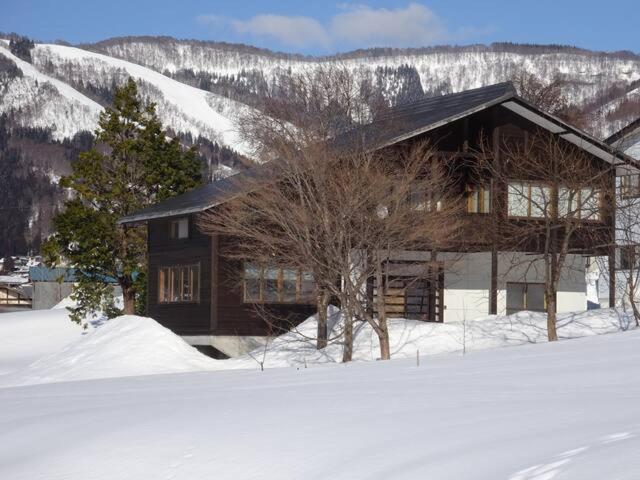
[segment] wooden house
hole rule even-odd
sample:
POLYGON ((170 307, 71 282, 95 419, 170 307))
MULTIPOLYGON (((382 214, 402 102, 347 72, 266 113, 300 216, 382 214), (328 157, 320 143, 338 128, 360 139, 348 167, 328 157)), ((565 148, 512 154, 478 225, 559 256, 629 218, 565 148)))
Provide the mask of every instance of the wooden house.
MULTIPOLYGON (((220 255, 221 248, 229 239, 204 235, 195 227, 195 216, 224 202, 234 194, 237 182, 223 179, 137 212, 120 220, 121 224, 146 224, 148 228, 149 267, 148 272, 148 314, 195 345, 209 345, 232 357, 252 346, 268 333, 267 326, 255 309, 256 302, 294 324, 315 312, 312 281, 301 272, 285 268, 261 269, 251 264, 234 264, 220 255)), ((538 109, 518 96, 510 82, 423 100, 392 110, 395 128, 383 129, 370 126, 371 148, 392 150, 397 145, 427 138, 440 155, 468 160, 482 137, 496 141, 506 137, 523 141, 536 132, 543 131, 587 153, 605 171, 615 171, 634 162, 606 144, 538 109)), ((470 240, 464 252, 445 252, 443 257, 457 255, 456 267, 439 273, 437 280, 411 289, 404 284, 400 265, 395 280, 404 298, 395 315, 431 321, 447 322, 518 311, 543 309, 541 270, 513 268, 513 256, 536 254, 532 252, 502 251, 491 230, 492 216, 509 214, 496 212, 493 207, 495 200, 509 195, 508 187, 489 180, 485 184, 461 186, 460 195, 469 197, 470 240)), ((593 255, 612 255, 609 247, 614 237, 614 209, 604 198, 599 216, 589 225, 599 233, 580 246, 568 261, 571 267, 562 278, 557 299, 559 311, 577 311, 586 309, 585 284, 586 257, 593 255)), ((398 266, 406 259, 426 258, 426 252, 397 252, 398 266)), ((610 181, 615 184, 615 175, 610 175, 610 181)))

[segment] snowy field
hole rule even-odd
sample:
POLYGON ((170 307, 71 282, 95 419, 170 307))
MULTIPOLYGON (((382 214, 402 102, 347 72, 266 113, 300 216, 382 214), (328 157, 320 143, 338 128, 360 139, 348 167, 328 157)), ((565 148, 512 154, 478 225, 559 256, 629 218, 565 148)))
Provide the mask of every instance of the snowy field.
MULTIPOLYGON (((314 356, 310 345, 293 332, 272 341, 267 348, 267 369, 262 373, 250 357, 219 361, 205 358, 149 318, 125 317, 102 324, 95 322, 87 332, 68 321, 65 310, 0 314, 0 419, 0 478, 15 479, 302 479, 599 479, 640 479, 640 330, 622 331, 633 326, 630 318, 610 310, 561 316, 560 337, 589 337, 544 344, 543 316, 525 313, 509 317, 491 317, 466 323, 438 325, 395 321, 392 330, 395 361, 335 364, 337 350, 314 356), (417 349, 421 352, 420 366, 415 365, 417 349), (467 353, 462 356, 461 336, 467 353)), ((375 343, 365 327, 357 334, 356 357, 364 361, 375 358, 375 343)), ((300 327, 301 333, 315 326, 312 318, 300 327)))

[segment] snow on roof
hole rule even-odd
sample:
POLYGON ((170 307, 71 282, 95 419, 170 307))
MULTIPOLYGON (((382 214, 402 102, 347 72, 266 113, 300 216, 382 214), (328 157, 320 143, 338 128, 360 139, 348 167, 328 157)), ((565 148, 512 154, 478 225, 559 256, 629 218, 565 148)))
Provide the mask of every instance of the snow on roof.
POLYGON ((11 275, 0 275, 0 284, 24 284, 29 282, 29 279, 21 276, 11 275))

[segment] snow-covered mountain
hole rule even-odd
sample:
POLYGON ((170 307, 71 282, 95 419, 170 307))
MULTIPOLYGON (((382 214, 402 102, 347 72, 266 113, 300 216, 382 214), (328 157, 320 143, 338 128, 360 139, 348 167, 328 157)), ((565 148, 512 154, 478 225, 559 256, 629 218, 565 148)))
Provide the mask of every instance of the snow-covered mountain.
POLYGON ((56 139, 68 138, 79 131, 94 129, 101 103, 107 103, 104 96, 128 76, 136 78, 144 95, 157 104, 161 121, 175 131, 199 135, 242 152, 244 148, 234 129, 235 118, 246 108, 250 98, 274 88, 280 78, 329 63, 340 63, 363 77, 375 79, 387 95, 394 97, 409 83, 414 95, 432 95, 459 91, 507 80, 524 71, 547 83, 559 77, 564 81, 564 92, 570 103, 585 109, 591 114, 589 127, 597 136, 607 136, 640 113, 640 56, 627 52, 607 53, 595 52, 569 47, 499 44, 484 46, 365 50, 329 57, 310 57, 277 53, 249 46, 197 41, 185 41, 162 37, 126 37, 78 47, 37 43, 31 51, 31 64, 9 53, 7 41, 0 42, 0 55, 12 62, 22 71, 22 77, 0 81, 0 112, 12 109, 19 112, 17 121, 26 126, 48 126, 56 139))
POLYGON ((194 137, 202 136, 241 151, 243 147, 234 130, 233 117, 246 108, 239 103, 179 82, 150 69, 134 63, 73 47, 58 45, 38 44, 31 50, 32 64, 28 63, 11 54, 6 47, 0 49, 0 53, 15 63, 23 73, 22 77, 9 83, 0 103, 0 110, 17 109, 21 111, 20 122, 25 125, 50 127, 55 138, 59 139, 71 136, 79 131, 95 129, 99 112, 103 108, 81 92, 89 84, 93 90, 109 89, 131 76, 137 80, 142 94, 157 105, 158 114, 162 122, 176 131, 189 133, 194 137), (35 101, 42 104, 42 108, 27 109, 27 105, 35 101))
MULTIPOLYGON (((12 132, 6 147, 17 151, 15 164, 6 170, 26 182, 27 174, 37 177, 38 186, 27 200, 10 199, 11 208, 30 213, 23 227, 14 227, 15 231, 38 231, 38 237, 46 235, 51 214, 40 214, 44 207, 38 204, 40 192, 49 192, 39 202, 54 210, 57 204, 51 191, 60 175, 68 173, 69 163, 91 141, 87 133, 95 129, 100 111, 111 102, 115 88, 130 76, 137 80, 142 95, 157 104, 157 111, 163 124, 190 144, 197 144, 211 175, 227 175, 240 165, 237 154, 248 150, 234 128, 238 117, 249 109, 258 107, 264 94, 286 95, 286 79, 328 64, 338 64, 348 68, 374 88, 391 105, 412 101, 417 98, 455 92, 511 79, 522 73, 533 75, 543 83, 561 79, 563 92, 571 104, 585 114, 587 130, 602 139, 640 116, 640 56, 629 52, 602 53, 570 47, 503 44, 413 49, 372 49, 325 57, 311 57, 274 52, 244 45, 175 39, 166 37, 125 37, 75 47, 57 44, 27 44, 12 52, 8 41, 0 39, 0 113, 8 115, 3 127, 12 132)), ((8 221, 0 209, 0 229, 8 221)), ((33 238, 28 238, 27 245, 35 245, 33 238)))
MULTIPOLYGON (((170 76, 187 79, 193 77, 201 81, 208 75, 212 84, 235 83, 247 88, 271 88, 281 74, 291 74, 327 63, 339 63, 362 75, 383 76, 387 88, 393 89, 389 82, 402 80, 395 74, 400 68, 417 73, 422 93, 429 95, 455 92, 508 80, 523 72, 534 75, 546 84, 557 77, 564 81, 564 93, 570 103, 583 108, 593 114, 590 125, 592 132, 603 137, 611 133, 622 124, 631 120, 633 113, 607 121, 614 115, 626 96, 640 96, 640 56, 627 52, 603 53, 570 47, 499 44, 462 47, 437 47, 418 49, 377 49, 358 51, 330 57, 309 57, 276 53, 248 46, 196 41, 184 41, 161 37, 129 37, 109 40, 83 47, 146 66, 170 76), (604 109, 599 109, 605 104, 609 105, 604 109), (256 78, 266 85, 261 85, 256 78)), ((635 102, 635 114, 640 116, 640 110, 635 102)))

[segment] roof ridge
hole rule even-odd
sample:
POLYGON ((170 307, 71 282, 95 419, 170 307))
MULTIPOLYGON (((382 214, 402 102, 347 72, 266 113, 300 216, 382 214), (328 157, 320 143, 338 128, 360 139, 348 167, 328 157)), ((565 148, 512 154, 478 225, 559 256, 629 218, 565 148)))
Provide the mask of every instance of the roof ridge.
POLYGON ((385 111, 373 121, 384 120, 392 116, 400 114, 408 114, 414 111, 422 108, 430 103, 445 102, 450 99, 458 97, 462 98, 476 94, 483 91, 498 90, 501 86, 504 90, 501 96, 509 94, 515 97, 517 93, 512 81, 506 81, 475 88, 438 96, 426 97, 420 99, 409 103, 396 106, 385 111))

